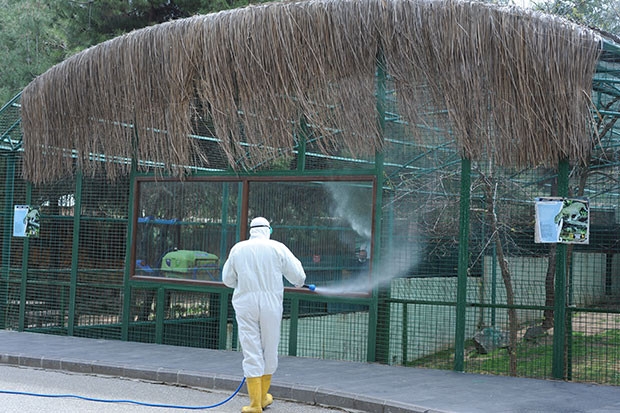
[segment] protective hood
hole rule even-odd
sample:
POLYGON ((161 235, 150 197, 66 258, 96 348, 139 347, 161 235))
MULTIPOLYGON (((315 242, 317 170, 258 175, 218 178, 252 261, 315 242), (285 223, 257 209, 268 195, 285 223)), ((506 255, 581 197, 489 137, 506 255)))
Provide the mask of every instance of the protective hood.
POLYGON ((271 228, 270 224, 268 220, 262 217, 256 217, 251 221, 250 226, 250 238, 262 238, 269 239, 271 232, 271 228))

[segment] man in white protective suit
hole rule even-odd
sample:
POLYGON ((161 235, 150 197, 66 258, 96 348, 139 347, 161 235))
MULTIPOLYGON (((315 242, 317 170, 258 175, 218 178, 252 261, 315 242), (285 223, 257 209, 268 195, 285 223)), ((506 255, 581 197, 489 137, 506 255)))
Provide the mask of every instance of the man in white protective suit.
POLYGON ((298 287, 303 286, 306 276, 301 263, 283 243, 269 239, 272 229, 269 222, 264 217, 255 217, 250 224, 250 236, 248 240, 242 241, 233 246, 223 267, 222 279, 225 285, 234 289, 232 300, 238 326, 238 334, 243 353, 243 368, 251 404, 242 408, 242 413, 257 413, 273 402, 273 397, 268 392, 271 382, 272 375, 276 370, 278 362, 278 348, 283 307, 283 299, 284 289, 283 276, 292 284, 298 287))

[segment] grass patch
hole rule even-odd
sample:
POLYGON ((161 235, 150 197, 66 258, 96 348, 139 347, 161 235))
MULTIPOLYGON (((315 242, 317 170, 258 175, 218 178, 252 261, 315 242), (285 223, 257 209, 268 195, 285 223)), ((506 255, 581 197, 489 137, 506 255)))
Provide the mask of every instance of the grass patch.
MULTIPOLYGON (((571 343, 566 361, 570 368, 569 377, 575 381, 592 382, 613 385, 620 385, 620 330, 608 330, 597 334, 587 335, 577 332, 573 333, 571 343)), ((517 376, 544 379, 552 379, 553 347, 553 336, 545 336, 533 341, 520 341, 517 346, 517 376)), ((472 373, 502 375, 509 375, 509 356, 507 350, 503 348, 497 349, 485 354, 478 353, 472 341, 467 341, 465 348, 465 372, 472 373)), ((454 361, 454 349, 449 349, 406 363, 410 366, 423 368, 442 369, 446 370, 453 369, 454 361)))

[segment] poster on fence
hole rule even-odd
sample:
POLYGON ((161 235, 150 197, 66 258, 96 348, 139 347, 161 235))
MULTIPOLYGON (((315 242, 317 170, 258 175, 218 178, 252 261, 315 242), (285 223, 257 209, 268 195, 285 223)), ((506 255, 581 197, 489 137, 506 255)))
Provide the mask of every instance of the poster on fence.
POLYGON ((535 243, 552 243, 585 244, 589 244, 589 226, 590 222, 589 201, 587 198, 574 198, 549 197, 545 198, 535 198, 535 205, 536 219, 535 226, 535 243))
POLYGON ((18 237, 38 237, 40 228, 40 216, 39 209, 28 205, 15 205, 14 209, 13 230, 13 236, 18 237))

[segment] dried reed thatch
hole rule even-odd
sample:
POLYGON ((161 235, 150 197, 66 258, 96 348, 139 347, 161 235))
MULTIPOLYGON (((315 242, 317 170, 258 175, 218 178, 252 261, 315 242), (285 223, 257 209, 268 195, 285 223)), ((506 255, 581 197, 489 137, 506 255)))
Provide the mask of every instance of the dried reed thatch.
POLYGON ((377 119, 376 76, 378 65, 383 64, 397 91, 399 112, 409 122, 421 121, 429 109, 447 109, 451 132, 464 156, 476 159, 491 157, 501 165, 554 165, 563 157, 578 161, 586 159, 590 147, 589 112, 591 84, 600 49, 600 39, 591 31, 557 18, 516 8, 504 8, 482 3, 447 0, 315 0, 273 3, 188 18, 138 30, 90 48, 62 62, 34 80, 22 93, 22 120, 26 179, 39 183, 73 172, 76 166, 86 172, 105 164, 111 178, 120 172, 118 159, 137 159, 163 163, 171 172, 182 173, 197 151, 202 160, 211 157, 188 139, 196 116, 210 119, 230 164, 243 166, 244 159, 259 162, 279 150, 295 146, 294 125, 303 118, 324 134, 320 148, 327 153, 335 146, 348 148, 353 154, 366 155, 382 148, 383 142, 377 119), (240 141, 249 143, 249 149, 240 150, 240 141))

